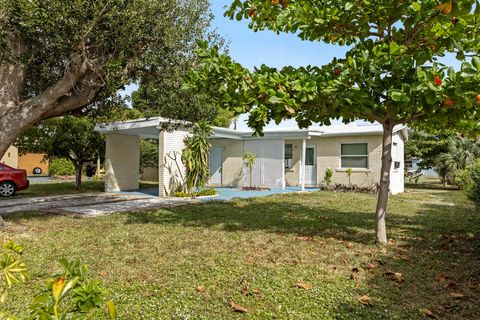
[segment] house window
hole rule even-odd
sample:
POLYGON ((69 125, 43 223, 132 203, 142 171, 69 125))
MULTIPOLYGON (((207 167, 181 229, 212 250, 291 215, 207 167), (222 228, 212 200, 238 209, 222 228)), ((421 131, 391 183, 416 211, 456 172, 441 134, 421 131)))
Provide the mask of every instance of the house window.
POLYGON ((396 170, 400 169, 401 162, 399 161, 394 161, 394 170, 396 170))
POLYGON ((285 157, 284 155, 285 163, 285 168, 287 169, 291 169, 293 165, 293 145, 291 144, 285 144, 285 157))
POLYGON ((353 143, 351 144, 341 144, 341 168, 363 168, 368 169, 368 143, 353 143))

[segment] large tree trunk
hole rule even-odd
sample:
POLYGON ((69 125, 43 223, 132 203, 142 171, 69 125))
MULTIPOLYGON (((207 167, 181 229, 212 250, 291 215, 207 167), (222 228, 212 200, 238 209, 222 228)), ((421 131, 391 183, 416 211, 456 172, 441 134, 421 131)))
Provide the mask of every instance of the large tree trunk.
POLYGON ((393 129, 394 125, 393 121, 387 119, 383 124, 382 158, 381 174, 380 179, 380 185, 376 210, 376 238, 378 242, 383 244, 387 243, 386 220, 388 196, 389 196, 390 177, 390 173, 392 162, 392 145, 393 129))
POLYGON ((80 190, 82 186, 82 179, 83 163, 78 163, 80 164, 75 164, 75 173, 76 171, 75 178, 75 188, 78 190, 80 190))

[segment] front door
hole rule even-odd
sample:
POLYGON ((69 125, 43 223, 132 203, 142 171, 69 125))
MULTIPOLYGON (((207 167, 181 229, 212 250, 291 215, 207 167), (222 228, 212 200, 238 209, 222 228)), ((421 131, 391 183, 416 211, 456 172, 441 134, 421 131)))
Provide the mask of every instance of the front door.
POLYGON ((316 159, 316 146, 312 145, 307 145, 306 149, 305 166, 305 184, 310 184, 312 185, 317 184, 317 180, 316 159))
POLYGON ((222 181, 222 147, 213 147, 210 152, 210 184, 219 185, 221 185, 222 181))

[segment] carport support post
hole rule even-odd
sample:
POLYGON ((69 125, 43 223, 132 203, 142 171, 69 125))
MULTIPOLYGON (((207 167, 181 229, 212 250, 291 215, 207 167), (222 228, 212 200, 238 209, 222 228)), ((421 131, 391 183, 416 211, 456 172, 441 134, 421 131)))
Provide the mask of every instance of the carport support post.
POLYGON ((111 133, 106 135, 106 147, 105 170, 105 192, 113 192, 135 190, 139 190, 140 144, 140 137, 133 135, 117 134, 111 133))
POLYGON ((301 191, 304 191, 305 189, 305 170, 306 164, 305 166, 306 160, 306 138, 302 139, 301 159, 301 173, 300 171, 301 177, 301 191))

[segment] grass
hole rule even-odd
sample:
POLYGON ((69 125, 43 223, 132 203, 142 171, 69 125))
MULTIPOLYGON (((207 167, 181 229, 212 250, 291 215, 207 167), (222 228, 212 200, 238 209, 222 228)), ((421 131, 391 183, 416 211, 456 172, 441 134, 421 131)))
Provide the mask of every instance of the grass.
MULTIPOLYGON (((100 192, 104 191, 104 181, 82 181, 82 189, 80 190, 75 189, 75 185, 73 181, 61 181, 59 182, 46 182, 32 183, 28 189, 18 192, 17 197, 30 197, 47 196, 63 194, 76 194, 81 193, 100 192)), ((140 182, 140 188, 153 188, 159 185, 152 182, 140 182)))
POLYGON ((19 287, 9 296, 11 307, 23 316, 27 313, 24 307, 44 284, 46 277, 59 268, 56 260, 62 257, 81 260, 90 265, 93 273, 98 276, 111 291, 123 319, 424 319, 421 308, 428 308, 440 319, 480 319, 479 215, 461 191, 417 187, 403 194, 391 197, 388 220, 390 243, 386 246, 377 246, 373 241, 375 195, 324 192, 280 195, 263 198, 217 202, 136 213, 129 213, 82 219, 65 216, 42 215, 29 212, 7 216, 7 227, 3 234, 4 239, 13 239, 26 246, 25 259, 31 270, 32 280, 19 287), (245 314, 234 313, 228 304, 231 300, 249 310, 245 314), (405 280, 400 285, 391 279, 386 272, 400 272, 405 280), (364 294, 370 297, 373 305, 364 307, 357 299, 364 294), (292 287, 299 282, 312 286, 308 290, 292 287), (452 298, 451 292, 464 294, 462 298, 452 298), (206 288, 204 293, 195 292, 198 285, 206 288), (446 280, 437 281, 439 273, 445 275, 446 280), (358 271, 351 280, 352 268, 358 271))

